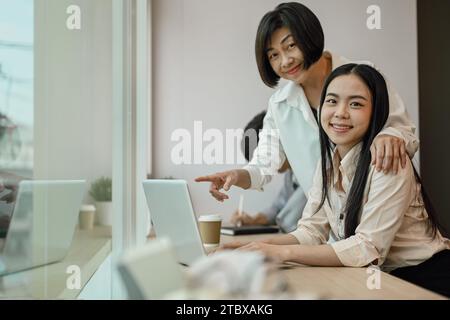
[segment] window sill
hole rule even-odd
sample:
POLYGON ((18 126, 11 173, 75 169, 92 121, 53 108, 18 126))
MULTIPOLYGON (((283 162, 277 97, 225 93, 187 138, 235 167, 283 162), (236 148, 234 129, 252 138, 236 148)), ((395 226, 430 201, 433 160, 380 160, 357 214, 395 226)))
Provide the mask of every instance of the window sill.
POLYGON ((98 226, 91 230, 76 230, 72 245, 66 257, 62 261, 55 263, 13 274, 0 277, 0 298, 14 299, 18 298, 45 299, 76 299, 86 284, 98 268, 111 252, 111 227, 102 227, 98 226), (69 268, 71 266, 78 266, 80 273, 69 268), (78 284, 77 277, 79 273, 81 276, 81 280, 78 284))

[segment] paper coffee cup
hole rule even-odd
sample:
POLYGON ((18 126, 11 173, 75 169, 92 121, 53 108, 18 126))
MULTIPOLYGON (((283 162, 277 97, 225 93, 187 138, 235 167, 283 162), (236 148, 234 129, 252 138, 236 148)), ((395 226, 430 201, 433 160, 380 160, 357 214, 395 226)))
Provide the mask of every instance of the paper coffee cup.
POLYGON ((203 215, 198 218, 199 224, 199 228, 202 240, 205 247, 212 247, 220 245, 220 234, 222 219, 220 215, 203 215))
POLYGON ((79 223, 80 229, 84 230, 88 230, 93 228, 95 219, 95 213, 96 209, 95 206, 91 205, 83 205, 80 210, 79 219, 79 223))

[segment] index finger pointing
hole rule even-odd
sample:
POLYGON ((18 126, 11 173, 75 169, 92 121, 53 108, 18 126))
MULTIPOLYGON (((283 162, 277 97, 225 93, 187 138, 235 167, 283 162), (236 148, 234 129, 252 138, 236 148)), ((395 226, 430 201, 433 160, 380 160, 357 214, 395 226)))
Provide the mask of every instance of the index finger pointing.
POLYGON ((206 176, 203 176, 195 178, 194 182, 213 182, 214 178, 214 176, 210 175, 206 176))

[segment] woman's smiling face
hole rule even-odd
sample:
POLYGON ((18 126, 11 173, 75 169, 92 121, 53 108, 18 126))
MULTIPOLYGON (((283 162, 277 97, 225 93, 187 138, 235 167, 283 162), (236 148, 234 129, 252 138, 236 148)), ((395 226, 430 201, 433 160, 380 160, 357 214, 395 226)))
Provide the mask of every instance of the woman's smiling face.
POLYGON ((337 147, 342 159, 348 151, 355 145, 361 141, 369 128, 372 112, 372 96, 370 90, 360 78, 354 74, 350 74, 337 77, 329 84, 321 111, 321 125, 329 138, 337 147))
POLYGON ((281 78, 293 81, 300 85, 302 84, 307 77, 307 70, 304 70, 304 57, 293 36, 289 29, 284 27, 278 29, 272 34, 270 42, 267 49, 267 56, 271 66, 275 73, 281 78))

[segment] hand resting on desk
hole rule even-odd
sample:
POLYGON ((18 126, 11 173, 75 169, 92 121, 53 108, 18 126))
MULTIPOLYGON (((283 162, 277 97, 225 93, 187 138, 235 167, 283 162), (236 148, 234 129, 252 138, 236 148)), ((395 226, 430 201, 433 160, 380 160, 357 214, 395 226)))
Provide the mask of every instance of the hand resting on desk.
POLYGON ((249 252, 258 252, 264 255, 266 258, 275 262, 284 262, 286 256, 284 252, 283 247, 275 244, 270 244, 264 241, 253 241, 249 242, 239 241, 235 241, 228 243, 221 246, 217 249, 211 252, 210 254, 213 254, 230 250, 244 251, 249 252))
POLYGON ((262 253, 268 258, 273 259, 277 261, 285 261, 286 259, 287 248, 282 245, 292 245, 299 244, 297 239, 292 235, 288 234, 284 234, 269 238, 264 240, 256 241, 240 241, 238 240, 223 244, 216 250, 214 252, 237 249, 241 251, 257 251, 262 253))

